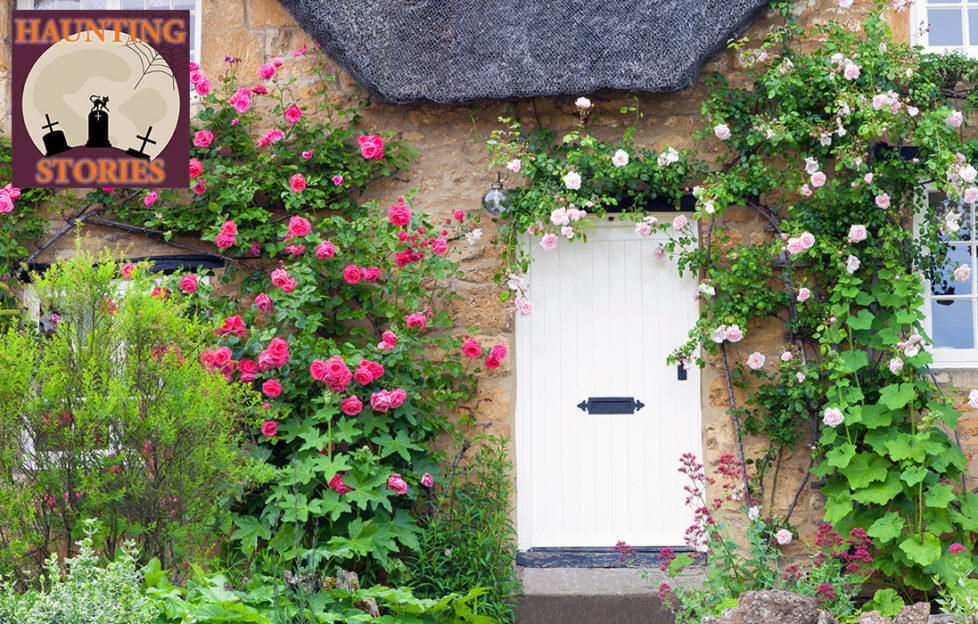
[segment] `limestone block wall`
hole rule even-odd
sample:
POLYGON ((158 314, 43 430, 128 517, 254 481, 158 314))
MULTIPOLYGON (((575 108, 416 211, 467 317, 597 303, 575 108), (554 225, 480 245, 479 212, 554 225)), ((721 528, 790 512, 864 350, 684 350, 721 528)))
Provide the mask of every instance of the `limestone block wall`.
MULTIPOLYGON (((370 194, 384 205, 412 187, 419 189, 414 205, 440 218, 457 209, 475 212, 496 171, 488 170, 489 156, 481 140, 498 127, 497 117, 512 110, 528 121, 536 115, 546 126, 569 131, 575 124, 573 100, 541 97, 533 100, 487 101, 463 105, 420 104, 394 105, 375 103, 365 112, 364 129, 373 132, 391 131, 420 153, 405 173, 375 185, 370 194)), ((314 44, 276 0, 203 0, 201 63, 206 74, 214 78, 226 70, 225 56, 236 57, 235 71, 240 78, 257 81, 257 66, 278 56, 287 62, 280 72, 298 77, 295 89, 300 101, 307 104, 317 89, 313 78, 302 75, 300 62, 292 63, 292 50, 314 44)), ((463 275, 454 285, 463 298, 450 305, 459 327, 477 327, 487 339, 515 346, 513 317, 491 278, 499 263, 499 250, 487 242, 495 231, 492 223, 483 220, 484 242, 463 251, 463 275)), ((659 150, 669 145, 701 149, 710 161, 724 148, 718 140, 691 141, 690 134, 702 127, 698 104, 709 93, 701 77, 686 90, 673 94, 642 94, 636 102, 644 116, 637 123, 636 143, 659 150)), ((703 444, 708 469, 723 453, 737 453, 733 425, 725 410, 730 406, 720 362, 710 359, 702 376, 703 444)), ((514 430, 515 376, 510 356, 502 368, 489 372, 482 381, 477 414, 478 430, 511 437, 514 430)), ((798 0, 802 24, 807 26, 830 19, 844 19, 854 24, 873 3, 869 0, 857 0, 852 10, 840 13, 836 0, 798 0)), ((0 3, 0 121, 5 132, 10 129, 9 14, 13 0, 0 3)), ((596 124, 598 133, 617 138, 632 119, 617 114, 617 108, 633 102, 629 94, 589 94, 600 114, 596 124)), ((128 248, 130 255, 174 253, 163 245, 117 232, 88 228, 86 246, 128 248)), ((733 346, 730 357, 743 361, 752 350, 772 354, 787 346, 777 323, 749 327, 746 340, 733 346)), ((807 487, 801 494, 792 521, 801 531, 800 549, 812 542, 822 506, 821 494, 807 487)), ((759 242, 770 238, 755 212, 733 208, 725 214, 732 242, 759 242)), ((808 452, 799 450, 786 456, 775 510, 785 512, 808 465, 808 452)), ((732 82, 746 80, 736 51, 722 51, 704 70, 725 73, 732 82)), ((355 82, 336 66, 330 96, 338 101, 359 96, 355 82)), ((978 450, 978 414, 969 413, 960 428, 969 458, 978 450)), ((764 14, 744 33, 757 42, 777 18, 764 14)), ((38 260, 47 262, 73 251, 73 243, 67 239, 47 250, 38 260)), ((974 373, 945 373, 941 380, 967 386, 977 381, 974 373)), ((910 37, 906 14, 896 16, 892 24, 899 39, 910 37)), ((746 440, 748 457, 764 448, 764 440, 746 440)), ((55 218, 50 225, 53 232, 64 224, 55 218)), ((972 466, 971 477, 978 477, 978 468, 972 466)))

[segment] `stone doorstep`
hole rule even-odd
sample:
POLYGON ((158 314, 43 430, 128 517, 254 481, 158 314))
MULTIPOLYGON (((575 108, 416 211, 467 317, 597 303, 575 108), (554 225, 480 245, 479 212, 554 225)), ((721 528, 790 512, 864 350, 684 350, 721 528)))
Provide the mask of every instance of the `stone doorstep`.
POLYGON ((518 573, 525 596, 546 596, 565 595, 588 596, 616 596, 640 594, 657 594, 659 585, 664 582, 674 586, 677 584, 698 583, 702 577, 702 571, 696 570, 685 574, 675 581, 657 568, 546 568, 520 567, 518 573), (646 577, 642 578, 641 572, 646 572, 646 577))

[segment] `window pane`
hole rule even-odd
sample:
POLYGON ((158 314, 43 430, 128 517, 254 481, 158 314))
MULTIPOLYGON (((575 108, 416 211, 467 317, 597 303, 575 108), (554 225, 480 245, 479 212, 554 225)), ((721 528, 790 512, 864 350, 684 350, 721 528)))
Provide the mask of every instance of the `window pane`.
POLYGON ((106 9, 106 0, 84 0, 84 9, 106 9))
POLYGON ((929 5, 930 4, 944 4, 957 3, 961 0, 928 0, 929 5))
POLYGON ((961 10, 931 9, 927 11, 929 26, 929 46, 963 46, 962 15, 961 10))
POLYGON ((974 348, 974 330, 972 318, 973 300, 933 300, 932 305, 932 337, 935 347, 966 349, 974 348))
POLYGON ((949 248, 943 273, 931 283, 931 293, 936 296, 945 295, 966 295, 972 293, 972 281, 970 277, 963 281, 955 281, 954 270, 963 265, 973 268, 972 247, 967 245, 953 245, 949 248))
POLYGON ((123 0, 122 5, 122 9, 145 9, 145 0, 123 0))
POLYGON ((978 9, 969 9, 969 43, 971 45, 978 45, 978 9))
POLYGON ((179 0, 175 0, 173 4, 173 9, 178 10, 194 10, 195 6, 193 1, 185 0, 183 1, 179 0))
MULTIPOLYGON (((48 10, 57 8, 57 0, 42 0, 40 1, 35 1, 34 6, 35 9, 39 9, 48 10)), ((71 8, 63 6, 67 4, 62 2, 63 8, 71 8)))
POLYGON ((147 4, 149 8, 161 8, 170 9, 170 0, 148 0, 147 4))

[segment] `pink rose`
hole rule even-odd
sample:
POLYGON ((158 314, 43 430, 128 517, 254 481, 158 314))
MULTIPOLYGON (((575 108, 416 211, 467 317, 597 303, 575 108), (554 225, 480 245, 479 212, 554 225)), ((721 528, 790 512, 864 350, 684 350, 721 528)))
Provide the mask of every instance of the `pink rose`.
POLYGON ((455 220, 459 222, 463 221, 465 217, 465 215, 464 211, 460 210, 454 210, 452 215, 455 220))
POLYGON ((467 336, 467 340, 462 343, 461 348, 462 351, 465 356, 471 358, 477 358, 482 356, 482 349, 478 342, 474 338, 470 338, 467 336))
POLYGON ((672 220, 672 225, 674 229, 678 230, 686 226, 688 222, 687 218, 683 215, 678 215, 672 220))
POLYGON ((353 491, 354 489, 344 484, 341 476, 337 473, 329 482, 327 486, 335 490, 337 494, 341 496, 346 493, 353 491))
POLYGON ((136 266, 134 263, 125 263, 121 269, 121 274, 123 278, 130 279, 134 270, 135 270, 136 266))
POLYGON ((356 396, 351 396, 341 401, 340 406, 343 413, 349 416, 354 416, 362 412, 363 406, 362 401, 356 396))
POLYGON ((856 65, 850 61, 845 64, 844 70, 844 78, 847 80, 853 80, 859 77, 862 65, 856 65))
POLYGON ((427 319, 423 313, 418 312, 406 316, 405 319, 408 328, 419 327, 417 328, 423 329, 425 328, 427 319))
POLYGON ((205 77, 199 80, 194 86, 195 90, 198 95, 205 96, 212 92, 212 84, 210 80, 205 77))
POLYGON ((962 282, 968 281, 971 276, 971 266, 964 264, 962 264, 954 270, 953 274, 955 281, 962 282))
POLYGON ((714 133, 717 138, 724 141, 730 138, 731 134, 729 127, 725 124, 720 124, 714 127, 714 133))
POLYGON ((271 280, 272 284, 284 290, 292 279, 288 272, 284 269, 277 269, 272 271, 271 276, 271 280))
POLYGON ((304 54, 307 50, 307 44, 303 44, 302 48, 295 51, 294 52, 294 58, 296 58, 304 54))
POLYGON ((369 283, 374 283, 379 279, 381 275, 381 271, 379 267, 367 267, 362 269, 363 280, 369 283))
POLYGON ((154 205, 156 201, 158 196, 156 192, 150 191, 143 198, 143 202, 146 207, 150 207, 154 205))
POLYGON ((250 95, 251 91, 247 88, 241 88, 228 100, 238 113, 246 113, 250 108, 252 104, 250 95))
POLYGON ((285 118, 288 123, 293 124, 297 123, 302 116, 302 112, 300 108, 295 105, 291 105, 285 112, 285 118))
POLYGON ((318 381, 324 381, 328 375, 328 370, 325 362, 319 359, 315 359, 310 366, 310 373, 313 378, 318 381))
POLYGON ((747 366, 754 370, 758 370, 762 368, 766 361, 766 356, 765 356, 759 352, 753 352, 748 356, 747 361, 747 366))
POLYGON ((268 90, 262 85, 258 85, 256 86, 251 88, 251 92, 253 93, 262 94, 267 94, 268 90))
POLYGON ((402 406, 407 397, 406 390, 399 388, 389 391, 388 395, 390 402, 391 408, 396 408, 402 406))
POLYGON ((337 249, 335 245, 328 241, 323 241, 316 247, 315 252, 318 259, 326 259, 334 257, 337 249))
POLYGON ((381 378, 384 374, 384 367, 380 363, 364 360, 361 361, 361 366, 365 367, 370 373, 374 380, 381 378))
POLYGON ((628 153, 624 150, 618 149, 612 156, 611 160, 613 165, 617 168, 625 166, 629 163, 629 157, 628 153))
POLYGON ((201 195, 205 193, 207 189, 206 185, 204 184, 202 180, 198 180, 196 184, 192 188, 191 186, 191 191, 198 195, 201 195))
POLYGON ((280 424, 273 420, 267 420, 262 423, 261 427, 261 431, 264 436, 269 437, 274 437, 277 433, 277 427, 280 424))
POLYGON ((552 233, 546 233, 541 239, 540 245, 543 249, 548 250, 552 250, 556 247, 558 239, 556 235, 552 233))
POLYGON ((335 186, 338 186, 344 183, 344 177, 341 175, 336 175, 331 178, 331 180, 335 186))
POLYGON ((263 393, 268 396, 273 398, 277 397, 281 394, 282 390, 282 386, 278 381, 274 380, 268 380, 263 383, 262 388, 263 393))
POLYGON ((393 332, 389 331, 384 331, 382 335, 382 341, 392 346, 396 344, 398 340, 398 338, 393 332))
POLYGON ((255 377, 258 371, 258 364, 254 360, 243 358, 238 361, 237 367, 241 374, 240 379, 241 382, 248 382, 254 380, 255 377))
POLYGON ((366 159, 379 159, 384 157, 384 140, 378 135, 362 135, 358 136, 358 140, 360 147, 362 157, 366 159))
POLYGON ((411 208, 403 204, 399 203, 390 207, 388 215, 390 223, 396 226, 403 226, 409 224, 412 216, 411 208))
POLYGON ((268 312, 272 310, 273 304, 268 294, 262 293, 257 295, 255 299, 255 304, 261 311, 268 312))
POLYGON ((344 268, 343 275, 345 281, 350 284, 356 284, 362 279, 363 275, 362 270, 354 264, 351 264, 344 268))
POLYGON ((306 187, 306 182, 302 173, 293 175, 290 179, 289 183, 291 190, 295 192, 299 192, 303 191, 306 187))
POLYGON ((191 158, 189 162, 189 167, 190 177, 195 178, 199 177, 202 173, 202 165, 200 161, 195 158, 191 158))
POLYGON ((780 358, 783 362, 787 362, 793 359, 793 353, 790 351, 785 351, 781 353, 780 358))
POLYGON ((265 63, 260 66, 259 71, 259 75, 262 80, 267 80, 274 76, 275 72, 275 66, 271 63, 265 63))
POLYGON ((215 243, 217 247, 222 249, 226 249, 232 246, 236 243, 236 237, 232 234, 223 231, 219 233, 215 239, 215 243))
POLYGON ((394 473, 389 478, 387 482, 387 488, 394 491, 396 495, 400 496, 406 493, 408 489, 406 482, 402 478, 400 474, 394 473))
POLYGON ((731 342, 735 343, 740 341, 744 335, 742 331, 739 327, 740 326, 735 324, 727 327, 726 332, 726 339, 731 342))
POLYGON ((200 147, 209 147, 213 139, 213 135, 210 131, 204 130, 196 132, 193 142, 194 145, 200 147))
POLYGON ((385 390, 380 390, 380 391, 373 393, 370 398, 370 403, 373 410, 383 413, 387 412, 392 407, 391 404, 390 394, 385 390))
POLYGON ((838 408, 831 407, 824 409, 823 416, 823 421, 825 425, 835 428, 844 421, 843 413, 838 408))
POLYGON ((806 231, 799 238, 804 249, 809 249, 813 247, 815 243, 815 238, 813 234, 806 231))
POLYGON ((867 239, 867 229, 865 225, 851 225, 848 235, 848 242, 853 243, 861 242, 867 239))
POLYGON ((353 373, 353 378, 358 384, 365 385, 373 381, 373 377, 369 370, 361 364, 353 373))
POLYGON ((823 186, 826 182, 826 177, 824 173, 825 172, 817 171, 815 173, 811 174, 810 179, 812 186, 817 188, 823 186))
POLYGON ((309 220, 303 217, 294 216, 289 220, 288 230, 289 234, 295 237, 303 237, 311 231, 311 224, 309 220))
POLYGON ((284 64, 283 63, 282 59, 276 57, 276 58, 273 59, 272 63, 276 68, 280 67, 284 64))
POLYGON ((781 529, 775 533, 775 538, 779 545, 787 545, 793 540, 793 536, 790 530, 785 529, 781 529))
POLYGON ((215 335, 219 336, 232 335, 242 337, 246 335, 247 331, 244 326, 242 317, 239 315, 234 315, 225 319, 224 323, 222 327, 214 330, 215 335))
POLYGON ((426 472, 422 477, 420 481, 421 485, 427 488, 432 488, 434 484, 433 478, 430 473, 426 472))
POLYGON ((195 292, 198 286, 197 276, 193 274, 188 274, 181 277, 180 282, 180 288, 184 293, 191 294, 195 292))
POLYGON ((311 159, 314 154, 314 150, 310 149, 302 152, 301 155, 303 159, 311 159))
POLYGON ((811 290, 805 287, 801 287, 798 292, 796 299, 799 302, 803 302, 809 299, 811 294, 811 290))
POLYGON ((810 197, 813 193, 813 192, 809 185, 806 182, 800 189, 801 194, 807 197, 810 197))
POLYGON ((956 128, 960 127, 963 121, 963 116, 960 111, 954 110, 944 121, 950 126, 956 128))
POLYGON ((886 193, 876 196, 875 201, 876 205, 880 208, 883 209, 887 208, 890 204, 890 196, 886 193))
POLYGON ((507 353, 507 347, 501 344, 496 344, 491 349, 485 361, 485 366, 488 368, 498 368, 505 357, 507 353))
POLYGON ((437 255, 443 254, 447 251, 448 247, 447 241, 443 238, 436 238, 431 240, 431 248, 433 253, 437 255))
POLYGON ((802 252, 804 250, 804 246, 800 238, 792 237, 787 240, 787 249, 791 254, 795 255, 802 252))
POLYGON ((195 84, 199 82, 205 78, 205 76, 201 70, 200 72, 199 65, 191 70, 190 75, 190 79, 193 84, 195 84))

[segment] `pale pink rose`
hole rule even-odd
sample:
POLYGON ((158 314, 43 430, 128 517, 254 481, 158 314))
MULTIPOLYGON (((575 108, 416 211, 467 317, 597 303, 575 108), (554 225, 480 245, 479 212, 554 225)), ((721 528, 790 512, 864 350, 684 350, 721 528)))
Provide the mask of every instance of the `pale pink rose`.
POLYGON ((823 416, 823 421, 825 425, 835 428, 844 421, 844 415, 838 408, 831 407, 824 409, 823 416))
POLYGON ((843 9, 848 9, 852 6, 853 2, 853 0, 838 0, 839 7, 843 9))
POLYGON ((970 187, 966 189, 963 195, 965 202, 972 203, 978 202, 978 188, 974 187, 970 187))
POLYGON ((815 238, 813 234, 807 231, 802 233, 799 239, 804 249, 809 249, 813 247, 815 243, 815 238))
POLYGON ((810 181, 813 187, 817 188, 823 186, 826 181, 826 177, 824 173, 820 171, 817 171, 810 176, 810 181))
POLYGON ((967 164, 959 170, 959 174, 962 180, 970 184, 975 181, 978 171, 971 164, 967 164))
POLYGON ((955 128, 960 127, 963 121, 963 116, 960 111, 955 110, 944 120, 950 126, 955 128))
POLYGON ((673 147, 671 146, 657 156, 657 164, 661 167, 678 161, 680 157, 679 152, 673 147))
POLYGON ((848 235, 848 242, 853 243, 861 242, 867 239, 867 230, 865 225, 851 225, 848 235))
POLYGON ((551 233, 546 233, 542 238, 540 244, 545 250, 551 250, 556 247, 558 238, 555 234, 551 233))
POLYGON ((687 218, 683 215, 678 215, 673 219, 672 224, 674 229, 678 230, 686 226, 688 222, 687 218))
POLYGON ((750 521, 757 520, 760 516, 760 511, 759 507, 755 505, 750 507, 749 508, 747 514, 750 521))
POLYGON ((853 80, 859 77, 860 73, 861 65, 856 65, 850 61, 845 64, 843 73, 845 80, 853 80))
POLYGON ((740 341, 744 336, 743 332, 738 325, 735 324, 728 327, 727 328, 725 336, 728 341, 735 343, 740 341))
POLYGON ((810 197, 813 193, 813 192, 809 185, 806 182, 800 189, 801 194, 807 197, 810 197))
POLYGON ((807 287, 801 287, 798 292, 796 299, 799 302, 804 302, 810 298, 811 292, 807 287))
POLYGON ((509 161, 506 165, 506 168, 515 173, 519 173, 521 170, 522 164, 521 160, 517 158, 509 161))
POLYGON ((559 226, 568 225, 570 221, 567 209, 561 207, 555 209, 551 212, 550 219, 551 223, 559 226))
POLYGON ((819 170, 819 166, 818 162, 815 158, 811 157, 805 157, 805 169, 806 173, 810 175, 813 174, 819 170))
POLYGON ((978 409, 978 390, 973 389, 969 392, 968 405, 974 409, 978 409))
POLYGON ((790 351, 783 351, 780 356, 780 358, 783 362, 787 362, 793 359, 793 353, 790 351))
POLYGON ((904 361, 898 357, 894 357, 889 360, 888 367, 891 373, 895 375, 900 373, 902 370, 904 365, 904 361))
POLYGON ((651 235, 652 231, 651 225, 643 221, 636 223, 635 227, 635 231, 637 235, 642 236, 647 236, 651 235))
POLYGON ((574 229, 570 226, 562 226, 561 229, 561 234, 570 240, 575 234, 574 229))
POLYGON ((804 250, 804 246, 800 238, 792 237, 787 240, 787 251, 793 255, 796 255, 800 253, 804 250))
POLYGON ((582 110, 590 108, 592 105, 591 101, 587 98, 582 96, 575 101, 575 105, 582 110))
POLYGON ((724 141, 730 138, 731 134, 729 127, 725 124, 720 124, 715 126, 713 130, 716 137, 721 140, 724 141))
POLYGON ((799 372, 796 373, 796 378, 798 383, 802 383, 805 381, 806 377, 803 373, 799 372))
POLYGON ((846 266, 847 272, 851 274, 858 270, 860 266, 861 262, 857 257, 853 255, 849 255, 847 259, 846 266))
POLYGON ((781 529, 775 533, 775 538, 779 545, 787 545, 793 540, 793 536, 790 530, 785 529, 781 529))
POLYGON ((864 175, 863 179, 867 184, 871 183, 874 177, 874 173, 868 173, 864 175))
POLYGON ((615 167, 621 167, 626 166, 629 162, 629 157, 628 153, 621 149, 618 149, 612 156, 611 160, 615 167))
POLYGON ((571 171, 564 175, 562 179, 564 184, 567 189, 572 190, 577 190, 581 188, 581 177, 576 171, 571 171))
POLYGON ((958 267, 953 272, 955 281, 962 282, 969 280, 971 276, 971 266, 963 264, 958 267))
POLYGON ((758 370, 762 368, 766 361, 766 356, 760 353, 755 351, 748 356, 747 361, 747 366, 754 370, 758 370))
POLYGON ((875 202, 878 207, 882 209, 889 207, 890 203, 890 196, 886 193, 876 196, 875 202))
POLYGON ((726 325, 721 325, 711 333, 711 339, 717 343, 723 343, 726 339, 727 333, 727 329, 728 329, 726 325))

